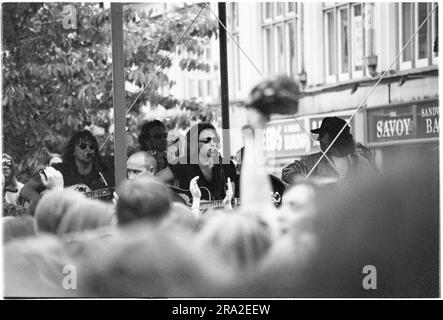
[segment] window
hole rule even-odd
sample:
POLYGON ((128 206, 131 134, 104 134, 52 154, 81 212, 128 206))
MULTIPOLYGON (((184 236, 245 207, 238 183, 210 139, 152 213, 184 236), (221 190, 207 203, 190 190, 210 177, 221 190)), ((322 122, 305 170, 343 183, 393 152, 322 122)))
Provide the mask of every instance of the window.
POLYGON ((241 91, 240 66, 240 48, 237 46, 240 44, 239 31, 239 18, 238 3, 232 2, 228 4, 228 17, 230 18, 228 21, 228 29, 230 33, 234 39, 234 41, 228 36, 228 41, 233 62, 232 64, 233 70, 232 69, 234 90, 233 94, 235 97, 237 91, 241 91))
MULTIPOLYGON (((427 44, 428 38, 428 29, 426 23, 418 32, 418 47, 417 45, 418 53, 418 59, 424 59, 429 56, 428 48, 427 44)), ((418 21, 417 23, 419 27, 425 20, 428 14, 428 12, 427 8, 428 4, 426 3, 418 3, 418 21)))
POLYGON ((284 3, 282 2, 277 2, 275 3, 276 9, 276 16, 282 16, 283 14, 283 9, 284 3))
POLYGON ((400 3, 398 8, 399 20, 399 50, 402 50, 414 34, 417 33, 413 39, 402 53, 399 65, 400 69, 406 69, 422 67, 437 63, 436 58, 439 55, 433 52, 434 46, 434 42, 438 34, 438 12, 434 11, 433 15, 427 20, 426 19, 430 13, 434 4, 430 3, 421 2, 419 3, 400 3), (418 28, 424 23, 424 24, 419 30, 418 28))
POLYGON ((210 80, 206 80, 207 95, 208 97, 212 97, 213 93, 212 86, 212 81, 210 80))
POLYGON ((264 21, 266 21, 270 19, 272 19, 272 7, 273 3, 269 2, 266 2, 264 5, 264 11, 263 9, 264 14, 263 19, 264 17, 264 21))
POLYGON ((286 24, 286 41, 287 45, 286 48, 288 52, 286 54, 289 60, 289 74, 294 75, 297 73, 297 65, 298 63, 296 53, 296 46, 295 42, 296 36, 296 25, 294 21, 293 21, 286 24))
MULTIPOLYGON (((400 51, 404 47, 413 34, 413 22, 412 24, 413 19, 412 14, 413 10, 412 9, 413 3, 400 3, 401 8, 400 21, 401 28, 400 37, 400 51)), ((410 44, 403 52, 401 55, 401 68, 411 68, 412 66, 411 61, 412 63, 412 47, 410 44)))
POLYGON ((434 12, 433 15, 433 21, 432 26, 433 24, 432 31, 432 42, 433 60, 433 64, 437 64, 438 52, 438 7, 437 7, 434 12))
POLYGON ((296 3, 294 2, 287 2, 286 5, 287 5, 286 8, 287 11, 285 11, 289 14, 292 13, 296 13, 296 3))
POLYGON ((268 74, 273 74, 274 72, 273 65, 274 67, 274 63, 273 51, 272 34, 272 29, 267 27, 264 31, 265 36, 264 37, 265 49, 265 53, 264 57, 265 61, 265 73, 268 74))
POLYGON ((355 77, 361 77, 363 74, 363 60, 364 54, 363 50, 364 46, 364 38, 362 12, 362 4, 357 4, 352 6, 352 16, 351 37, 353 46, 352 47, 352 72, 355 77))
POLYGON ((261 4, 262 8, 263 16, 262 28, 263 32, 264 71, 267 76, 279 74, 285 74, 294 77, 298 74, 299 64, 298 27, 297 2, 267 2, 261 4))
POLYGON ((198 96, 197 94, 198 88, 197 89, 198 85, 197 80, 193 79, 190 79, 188 83, 189 83, 189 98, 194 98, 198 96))
POLYGON ((324 5, 324 24, 325 46, 326 82, 332 82, 341 81, 358 78, 364 75, 363 61, 364 51, 363 13, 363 4, 359 3, 329 3, 324 5))
POLYGON ((339 14, 339 35, 338 39, 339 57, 339 69, 340 71, 339 76, 339 80, 344 80, 349 79, 349 37, 348 14, 348 8, 346 7, 338 10, 339 14))
POLYGON ((284 61, 285 57, 284 48, 283 29, 283 25, 282 24, 278 25, 277 25, 275 29, 276 35, 275 39, 276 39, 275 47, 277 52, 276 51, 277 62, 276 60, 277 66, 277 70, 278 74, 284 74, 285 72, 284 67, 285 69, 284 61))
POLYGON ((198 96, 200 99, 204 98, 204 80, 197 80, 198 86, 198 96))
POLYGON ((327 78, 330 83, 330 79, 335 80, 335 75, 337 74, 337 70, 336 63, 337 63, 336 54, 335 19, 335 11, 326 12, 325 18, 326 20, 325 26, 326 42, 326 46, 327 50, 326 52, 327 78))

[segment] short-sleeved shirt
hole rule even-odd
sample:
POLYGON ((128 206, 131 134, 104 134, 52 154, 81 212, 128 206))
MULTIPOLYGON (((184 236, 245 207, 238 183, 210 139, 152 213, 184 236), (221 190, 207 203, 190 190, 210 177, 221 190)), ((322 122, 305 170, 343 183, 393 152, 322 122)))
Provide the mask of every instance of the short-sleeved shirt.
MULTIPOLYGON (((90 190, 83 190, 82 185, 86 185, 91 191, 95 191, 101 189, 106 189, 107 187, 105 183, 101 177, 96 167, 93 167, 90 174, 86 175, 82 175, 77 172, 76 168, 68 165, 64 163, 58 163, 52 165, 56 170, 60 171, 63 177, 64 181, 64 188, 70 187, 73 188, 77 186, 77 190, 82 192, 90 190)), ((112 171, 107 168, 103 168, 101 172, 107 183, 109 187, 113 188, 115 183, 114 175, 112 171)), ((108 195, 110 196, 101 197, 102 200, 108 200, 112 199, 112 195, 108 195)), ((38 176, 33 179, 40 182, 40 177, 38 176)))
POLYGON ((170 168, 179 184, 179 188, 188 190, 190 182, 195 176, 199 176, 198 184, 201 189, 203 189, 202 194, 202 200, 209 200, 207 193, 203 191, 205 187, 211 192, 211 200, 223 200, 226 194, 226 188, 227 178, 229 177, 234 184, 237 180, 237 176, 235 166, 231 160, 229 164, 215 164, 212 169, 212 181, 207 181, 198 164, 177 164, 173 165, 169 164, 168 167, 170 168))

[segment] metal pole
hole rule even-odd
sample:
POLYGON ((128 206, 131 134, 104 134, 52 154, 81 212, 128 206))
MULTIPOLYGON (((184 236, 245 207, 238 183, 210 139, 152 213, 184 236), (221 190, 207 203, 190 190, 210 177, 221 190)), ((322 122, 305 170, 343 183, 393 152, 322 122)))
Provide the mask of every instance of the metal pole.
POLYGON ((112 75, 113 79, 113 97, 114 119, 114 139, 115 173, 115 180, 116 186, 126 179, 126 117, 124 75, 124 62, 123 39, 123 3, 111 3, 111 23, 112 45, 112 57, 113 71, 112 75))
POLYGON ((221 110, 222 118, 223 140, 223 156, 224 162, 229 163, 230 157, 230 136, 229 131, 230 127, 229 112, 229 101, 228 78, 227 51, 227 42, 226 31, 223 26, 226 26, 226 3, 220 1, 218 4, 219 30, 219 42, 220 64, 220 73, 221 95, 221 110))

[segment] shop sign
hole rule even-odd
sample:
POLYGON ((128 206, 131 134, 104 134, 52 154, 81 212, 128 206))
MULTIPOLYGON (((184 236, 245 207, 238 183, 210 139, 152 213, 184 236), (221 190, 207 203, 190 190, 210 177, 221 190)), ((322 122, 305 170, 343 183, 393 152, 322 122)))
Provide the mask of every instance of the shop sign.
POLYGON ((432 101, 418 102, 417 103, 391 106, 368 110, 368 142, 373 143, 422 139, 438 137, 439 129, 438 117, 439 111, 437 99, 432 101))
MULTIPOLYGON (((268 123, 264 131, 264 147, 266 156, 279 158, 299 155, 304 154, 308 151, 309 145, 309 136, 297 122, 295 119, 287 119, 283 120, 278 120, 268 123)), ((304 127, 304 120, 299 120, 302 124, 304 127)))

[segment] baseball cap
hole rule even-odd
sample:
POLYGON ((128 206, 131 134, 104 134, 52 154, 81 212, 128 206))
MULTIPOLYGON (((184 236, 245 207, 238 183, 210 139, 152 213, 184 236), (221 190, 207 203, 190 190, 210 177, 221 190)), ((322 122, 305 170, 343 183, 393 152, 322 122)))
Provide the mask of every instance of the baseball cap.
POLYGON ((350 129, 350 127, 344 119, 337 117, 325 117, 322 121, 320 128, 315 129, 311 130, 311 132, 317 134, 321 134, 328 133, 330 136, 335 137, 346 124, 346 127, 343 132, 345 133, 349 133, 350 129))

